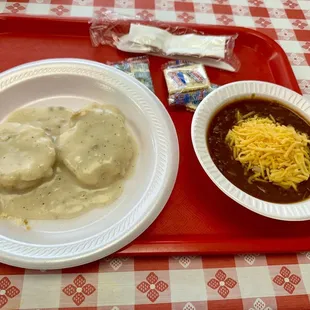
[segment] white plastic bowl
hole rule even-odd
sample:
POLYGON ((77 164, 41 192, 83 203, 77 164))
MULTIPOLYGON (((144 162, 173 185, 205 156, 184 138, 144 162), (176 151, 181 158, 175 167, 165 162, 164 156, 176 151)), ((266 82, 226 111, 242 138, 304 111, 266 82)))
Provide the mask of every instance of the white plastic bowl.
POLYGON ((302 115, 305 119, 310 120, 310 104, 307 100, 297 93, 281 86, 265 82, 253 81, 242 81, 228 84, 215 90, 202 101, 199 106, 194 115, 191 128, 192 143, 197 156, 201 165, 210 178, 217 186, 221 190, 228 196, 243 206, 255 212, 264 216, 276 219, 290 221, 301 221, 310 219, 310 201, 309 199, 296 203, 280 204, 268 202, 258 199, 244 192, 230 182, 218 169, 215 165, 209 153, 206 140, 207 129, 212 118, 217 110, 224 104, 240 97, 244 97, 254 93, 265 98, 275 99, 302 115))

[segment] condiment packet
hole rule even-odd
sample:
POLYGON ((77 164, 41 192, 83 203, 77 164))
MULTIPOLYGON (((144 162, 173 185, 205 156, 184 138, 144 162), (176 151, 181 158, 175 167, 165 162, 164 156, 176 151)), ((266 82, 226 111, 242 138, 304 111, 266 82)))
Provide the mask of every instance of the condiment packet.
POLYGON ((182 64, 178 66, 167 67, 164 71, 164 75, 166 80, 169 94, 174 94, 174 93, 191 91, 195 90, 208 88, 210 87, 210 83, 203 65, 199 64, 182 64))
POLYGON ((182 98, 183 93, 175 95, 176 94, 169 97, 169 101, 173 102, 173 104, 178 105, 178 104, 185 105, 187 111, 195 111, 202 100, 214 90, 220 86, 213 84, 212 83, 209 89, 200 90, 187 93, 184 94, 186 95, 182 98))
POLYGON ((140 56, 142 57, 137 57, 129 58, 119 62, 107 62, 107 64, 116 68, 126 73, 135 78, 146 86, 153 92, 154 92, 154 90, 152 80, 150 73, 149 64, 149 60, 147 56, 140 56))
POLYGON ((180 60, 170 61, 164 66, 164 74, 169 94, 168 99, 169 105, 184 106, 188 109, 192 111, 196 109, 198 105, 206 96, 218 86, 210 83, 208 76, 203 65, 186 61, 180 60))

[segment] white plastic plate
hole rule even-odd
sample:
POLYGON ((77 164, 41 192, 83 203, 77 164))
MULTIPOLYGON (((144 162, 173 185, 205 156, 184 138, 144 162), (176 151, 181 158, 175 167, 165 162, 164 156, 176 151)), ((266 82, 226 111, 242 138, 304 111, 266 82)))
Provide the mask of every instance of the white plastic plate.
POLYGON ((111 205, 93 210, 79 217, 68 220, 50 220, 30 221, 31 229, 28 231, 8 220, 0 220, 0 261, 15 266, 37 269, 52 269, 69 267, 87 263, 111 254, 128 244, 144 231, 157 217, 167 202, 174 185, 178 168, 179 158, 178 140, 174 126, 165 108, 155 95, 139 82, 118 70, 96 62, 77 59, 55 59, 29 63, 12 69, 0 74, 0 118, 4 119, 8 114, 17 108, 28 105, 39 106, 63 106, 76 110, 89 103, 112 104, 119 108, 126 117, 127 123, 137 140, 139 153, 134 174, 125 183, 124 191, 121 197, 111 205))
POLYGON ((244 192, 235 186, 227 179, 222 174, 215 165, 209 153, 206 140, 207 129, 214 114, 221 106, 238 98, 249 96, 254 93, 259 96, 276 100, 282 103, 291 109, 297 112, 310 122, 310 103, 297 93, 284 87, 269 83, 256 81, 242 81, 228 84, 218 88, 205 98, 200 104, 194 115, 191 128, 192 142, 197 156, 202 167, 214 183, 228 196, 243 206, 261 215, 275 219, 291 221, 301 221, 310 219, 310 199, 296 203, 284 204, 270 203, 256 198, 244 192))

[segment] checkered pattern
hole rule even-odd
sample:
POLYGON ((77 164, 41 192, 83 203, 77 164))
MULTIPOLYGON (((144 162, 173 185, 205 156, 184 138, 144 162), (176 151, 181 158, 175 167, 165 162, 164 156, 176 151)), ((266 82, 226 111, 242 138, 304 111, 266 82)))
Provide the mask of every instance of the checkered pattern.
POLYGON ((172 21, 208 24, 231 25, 237 25, 256 29, 268 35, 277 41, 287 53, 292 65, 300 87, 305 96, 310 97, 310 0, 304 0, 189 0, 66 0, 0 0, 0 12, 19 14, 46 15, 65 17, 90 17, 107 10, 113 10, 119 13, 132 16, 137 15, 145 19, 152 18, 165 21, 172 21))
POLYGON ((133 310, 137 309, 146 310, 151 309, 170 310, 220 310, 224 309, 271 310, 310 309, 310 252, 296 255, 262 255, 254 254, 226 257, 202 257, 186 256, 154 259, 130 258, 106 258, 90 264, 60 271, 41 271, 25 270, 0 264, 0 309, 72 309, 133 310))
MULTIPOLYGON (((25 270, 0 264, 0 309, 71 309, 132 310, 136 309, 181 310, 245 309, 249 310, 310 309, 310 252, 293 255, 266 255, 252 254, 222 257, 201 257, 185 256, 153 259, 139 258, 108 258, 86 265, 69 269, 49 272, 25 270)), ((0 12, 17 14, 50 15, 80 17, 90 17, 107 9, 132 16, 136 14, 144 18, 154 17, 160 20, 243 26, 257 29, 275 39, 287 53, 300 86, 305 96, 310 97, 310 0, 183 0, 177 1, 167 0, 0 0, 0 12)))

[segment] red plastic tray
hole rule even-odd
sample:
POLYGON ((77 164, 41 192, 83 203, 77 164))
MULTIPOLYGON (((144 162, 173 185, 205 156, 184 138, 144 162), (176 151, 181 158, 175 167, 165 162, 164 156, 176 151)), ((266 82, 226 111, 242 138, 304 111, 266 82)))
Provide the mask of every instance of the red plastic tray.
MULTIPOLYGON (((196 157, 191 143, 190 130, 192 114, 185 111, 176 111, 167 105, 167 91, 162 72, 159 69, 166 60, 158 57, 150 57, 152 75, 156 94, 167 108, 177 129, 180 147, 180 166, 176 184, 168 203, 156 221, 138 238, 117 254, 122 255, 199 254, 239 253, 252 252, 296 252, 310 249, 310 237, 309 222, 283 222, 266 218, 252 212, 234 202, 220 191, 205 174, 196 157)), ((53 19, 5 16, 0 17, 0 71, 4 70, 23 63, 40 59, 62 57, 75 57, 89 59, 101 62, 121 60, 129 56, 110 47, 93 48, 90 43, 88 30, 89 26, 86 20, 66 19, 53 19)), ((210 34, 239 34, 236 44, 235 50, 243 65, 238 73, 232 73, 210 68, 206 69, 212 83, 223 84, 233 81, 251 79, 272 82, 300 92, 298 85, 284 51, 270 38, 253 30, 233 27, 198 25, 190 26, 210 34)))

